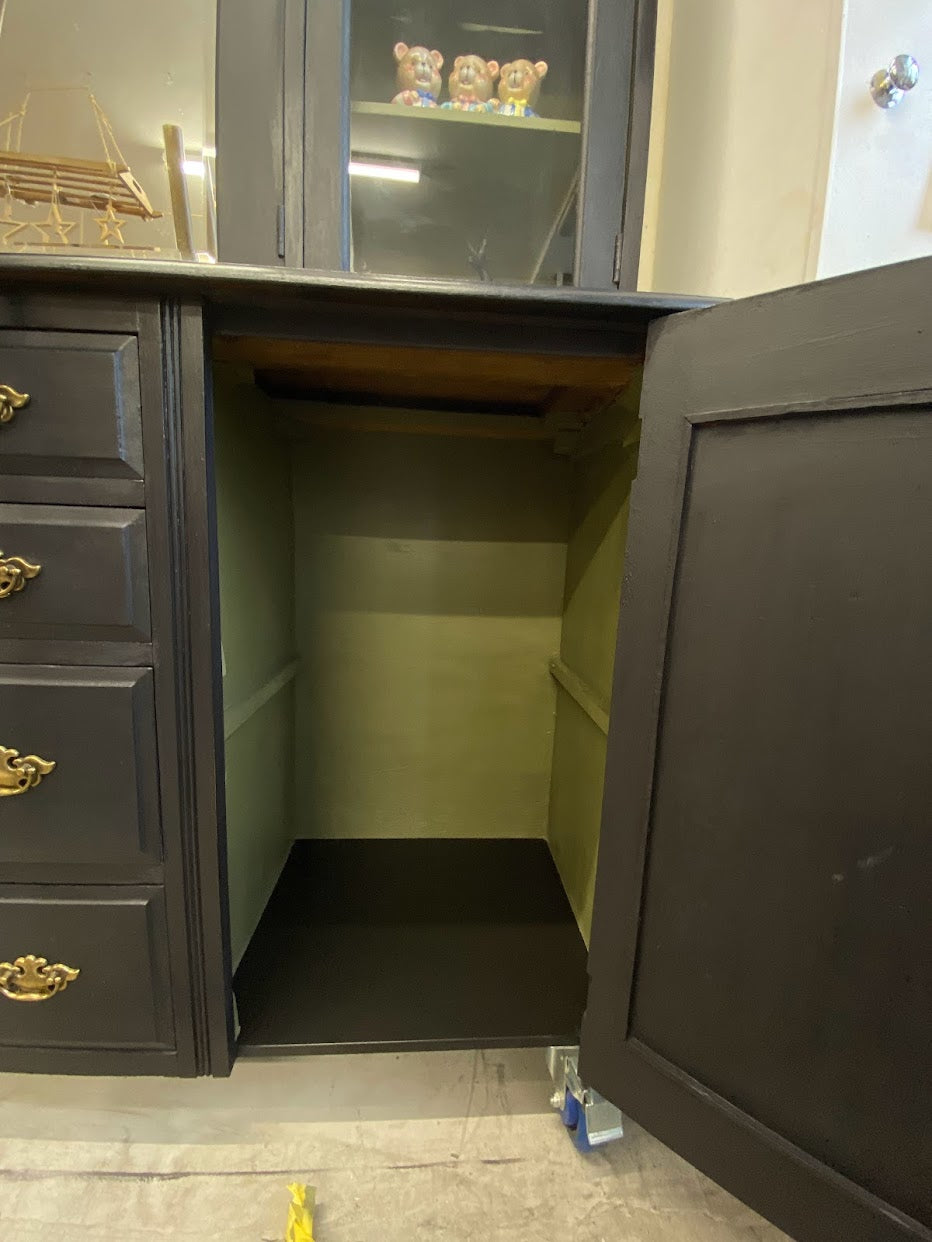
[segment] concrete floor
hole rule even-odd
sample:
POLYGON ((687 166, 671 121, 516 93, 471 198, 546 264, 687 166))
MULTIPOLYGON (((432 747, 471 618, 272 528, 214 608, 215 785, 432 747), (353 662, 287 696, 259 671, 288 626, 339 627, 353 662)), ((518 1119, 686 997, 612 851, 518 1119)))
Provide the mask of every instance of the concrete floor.
POLYGON ((315 1242, 650 1242, 785 1242, 785 1237, 630 1122, 625 1140, 586 1158, 576 1152, 548 1103, 550 1087, 541 1050, 306 1058, 238 1063, 230 1080, 95 1079, 0 1075, 0 1232, 3 1242, 153 1242, 158 1238, 194 1242, 277 1242, 284 1237, 289 1181, 307 1181, 318 1188, 315 1242))

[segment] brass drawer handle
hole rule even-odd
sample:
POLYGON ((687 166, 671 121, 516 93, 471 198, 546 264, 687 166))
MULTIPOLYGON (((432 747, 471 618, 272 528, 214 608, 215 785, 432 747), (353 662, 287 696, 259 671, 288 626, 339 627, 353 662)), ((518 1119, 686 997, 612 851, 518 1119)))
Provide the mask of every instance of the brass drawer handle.
POLYGON ((35 755, 20 756, 17 750, 0 745, 0 797, 11 796, 25 793, 41 783, 42 779, 53 771, 56 765, 54 761, 46 761, 35 755))
POLYGON ((0 599, 4 599, 10 595, 23 589, 27 580, 33 579, 40 573, 42 568, 40 564, 33 564, 18 556, 6 557, 0 549, 0 599))
POLYGON ((58 963, 50 966, 46 958, 29 955, 17 957, 13 963, 0 962, 0 994, 11 1000, 21 1002, 38 1002, 50 999, 62 991, 79 976, 81 970, 58 963))
POLYGON ((0 424, 9 423, 13 418, 16 411, 26 406, 30 400, 29 394, 19 392, 7 384, 0 384, 0 424))

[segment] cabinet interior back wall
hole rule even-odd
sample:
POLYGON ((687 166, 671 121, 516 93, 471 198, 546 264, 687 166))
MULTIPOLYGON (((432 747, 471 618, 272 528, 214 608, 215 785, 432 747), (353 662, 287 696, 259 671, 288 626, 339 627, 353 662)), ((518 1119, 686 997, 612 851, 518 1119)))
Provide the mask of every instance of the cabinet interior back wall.
POLYGON ((246 948, 294 839, 526 838, 547 840, 584 936, 588 937, 599 829, 602 777, 629 490, 637 455, 630 400, 603 413, 557 454, 553 435, 527 435, 528 419, 272 399, 255 387, 250 369, 221 363, 215 365, 215 430, 225 717, 228 866, 234 964, 246 948))

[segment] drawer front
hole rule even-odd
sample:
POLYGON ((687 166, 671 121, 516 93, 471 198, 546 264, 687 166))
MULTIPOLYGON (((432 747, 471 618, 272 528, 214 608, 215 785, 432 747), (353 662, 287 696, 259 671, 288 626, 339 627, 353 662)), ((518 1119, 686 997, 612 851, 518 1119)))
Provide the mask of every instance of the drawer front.
POLYGON ((0 638, 148 641, 150 630, 145 514, 143 510, 0 504, 0 638))
POLYGON ((168 949, 163 895, 159 888, 72 888, 52 890, 20 886, 1 886, 0 891, 0 1047, 55 1048, 170 1049, 174 1042, 168 949), (79 971, 76 977, 16 961, 29 956, 46 959, 49 968, 60 966, 79 971), (66 986, 54 992, 56 973, 66 986), (36 994, 40 999, 21 999, 36 994))
POLYGON ((143 471, 140 385, 137 340, 133 335, 101 333, 15 330, 0 330, 0 474, 53 475, 106 478, 141 479, 143 471))
MULTIPOLYGON (((42 865, 42 877, 49 880, 77 878, 75 871, 101 865, 125 870, 127 878, 150 878, 161 854, 153 679, 152 670, 5 665, 0 667, 0 748, 0 806, 0 860, 8 877, 16 879, 16 864, 31 866, 42 865), (39 765, 26 763, 28 755, 56 766, 44 775, 39 765)), ((112 878, 111 874, 95 875, 91 869, 88 879, 112 878)))

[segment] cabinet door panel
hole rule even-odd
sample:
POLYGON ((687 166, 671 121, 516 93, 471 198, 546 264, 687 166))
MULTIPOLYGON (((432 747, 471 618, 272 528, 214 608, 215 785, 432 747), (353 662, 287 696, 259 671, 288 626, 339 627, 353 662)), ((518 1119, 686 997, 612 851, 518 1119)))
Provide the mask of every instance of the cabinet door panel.
POLYGON ((641 463, 634 492, 617 655, 582 1068, 594 1086, 710 1175, 801 1240, 872 1242, 932 1238, 932 1146, 928 1032, 932 1023, 932 869, 927 812, 932 798, 932 557, 932 260, 923 260, 673 317, 654 330, 645 377, 641 463))
MULTIPOLYGON (((284 159, 285 55, 285 0, 266 0, 261 5, 248 0, 224 0, 218 9, 217 70, 217 170, 218 251, 221 261, 278 266, 285 258, 285 163, 284 159)), ((293 97, 288 103, 303 110, 303 83, 300 79, 289 83, 293 97)), ((292 38, 292 47, 303 49, 303 20, 298 39, 292 38)), ((301 254, 289 254, 288 262, 300 267, 301 254)), ((300 213, 300 199, 289 213, 289 217, 300 213)), ((299 176, 301 153, 299 148, 290 154, 299 162, 299 176)))

